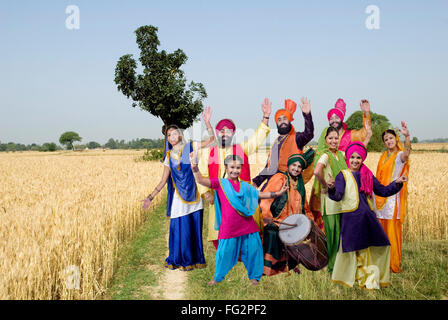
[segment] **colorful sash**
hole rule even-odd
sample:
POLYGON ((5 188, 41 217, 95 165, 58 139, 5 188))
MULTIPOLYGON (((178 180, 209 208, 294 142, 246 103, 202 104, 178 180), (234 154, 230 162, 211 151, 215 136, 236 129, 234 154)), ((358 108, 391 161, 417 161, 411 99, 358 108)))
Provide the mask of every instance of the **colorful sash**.
POLYGON ((182 201, 188 204, 196 203, 199 199, 199 194, 197 190, 196 183, 191 168, 189 157, 189 155, 193 150, 192 142, 187 142, 179 152, 179 157, 173 156, 171 149, 166 153, 169 158, 170 170, 170 176, 167 182, 167 189, 168 193, 167 198, 167 216, 171 216, 171 207, 175 191, 181 200, 182 201))
MULTIPOLYGON (((253 216, 256 211, 258 204, 258 197, 259 193, 258 190, 247 183, 243 181, 240 181, 240 188, 239 193, 234 189, 229 179, 219 179, 222 190, 226 198, 230 204, 237 212, 240 216, 246 217, 253 216)), ((222 214, 220 200, 218 196, 218 192, 215 192, 215 217, 216 215, 214 230, 219 230, 222 214)))
POLYGON ((339 145, 338 149, 345 152, 345 151, 352 141, 351 140, 351 130, 344 130, 344 132, 341 138, 340 139, 339 145))

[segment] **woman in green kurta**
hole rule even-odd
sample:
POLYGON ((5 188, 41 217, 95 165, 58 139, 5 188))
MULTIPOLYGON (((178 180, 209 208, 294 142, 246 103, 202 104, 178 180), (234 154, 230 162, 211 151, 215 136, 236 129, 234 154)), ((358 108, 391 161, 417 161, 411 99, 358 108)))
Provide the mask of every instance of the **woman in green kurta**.
POLYGON ((338 249, 340 230, 340 211, 341 213, 340 203, 329 199, 328 194, 327 182, 331 176, 334 179, 341 170, 347 169, 346 159, 343 153, 338 150, 339 135, 338 130, 332 127, 328 127, 325 135, 322 135, 318 145, 318 151, 315 158, 314 165, 315 169, 314 174, 316 178, 314 184, 313 189, 316 195, 320 195, 320 206, 323 219, 329 257, 328 270, 332 273, 335 260, 338 249))

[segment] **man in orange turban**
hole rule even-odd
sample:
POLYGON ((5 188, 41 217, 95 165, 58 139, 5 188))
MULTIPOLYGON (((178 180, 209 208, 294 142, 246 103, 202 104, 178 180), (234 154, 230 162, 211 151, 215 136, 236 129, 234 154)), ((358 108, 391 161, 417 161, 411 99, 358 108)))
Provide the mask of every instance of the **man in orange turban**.
MULTIPOLYGON (((275 120, 279 136, 272 146, 268 159, 266 167, 261 171, 259 175, 252 180, 255 186, 261 186, 265 180, 269 181, 272 176, 279 172, 286 172, 288 167, 287 164, 288 158, 293 154, 302 154, 304 146, 314 137, 314 127, 311 114, 310 101, 306 98, 302 98, 300 107, 305 121, 305 130, 302 132, 296 132, 292 124, 297 105, 294 101, 289 99, 285 100, 285 107, 277 111, 275 115, 275 120)), ((305 183, 313 176, 313 170, 306 170, 303 174, 303 178, 305 183)), ((266 183, 262 189, 266 186, 266 183)))

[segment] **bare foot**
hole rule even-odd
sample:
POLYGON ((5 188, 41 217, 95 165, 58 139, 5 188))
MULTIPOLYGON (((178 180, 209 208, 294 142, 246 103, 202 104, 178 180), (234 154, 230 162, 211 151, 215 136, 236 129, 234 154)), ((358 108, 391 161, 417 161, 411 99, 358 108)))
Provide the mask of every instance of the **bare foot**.
POLYGON ((214 280, 210 281, 208 284, 209 286, 213 286, 217 284, 218 284, 218 282, 214 280))
POLYGON ((251 282, 253 286, 257 286, 259 282, 257 280, 253 279, 251 279, 251 282))

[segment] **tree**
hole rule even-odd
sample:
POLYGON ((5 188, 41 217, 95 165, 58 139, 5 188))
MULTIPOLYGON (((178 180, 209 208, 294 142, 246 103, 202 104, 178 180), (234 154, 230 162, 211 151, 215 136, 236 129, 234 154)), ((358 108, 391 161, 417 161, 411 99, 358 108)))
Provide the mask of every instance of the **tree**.
POLYGON ((51 143, 44 143, 40 149, 40 151, 42 151, 46 152, 51 151, 49 152, 55 151, 57 150, 57 146, 55 142, 54 144, 53 142, 51 143))
POLYGON ((100 143, 94 141, 90 141, 87 145, 87 146, 89 149, 93 149, 100 148, 101 147, 100 143))
MULTIPOLYGON (((383 115, 370 112, 371 121, 372 125, 372 132, 373 134, 369 142, 368 147, 368 151, 380 151, 384 150, 384 144, 382 140, 382 133, 387 129, 391 127, 391 125, 387 117, 383 115)), ((358 130, 362 128, 362 119, 363 111, 356 111, 347 119, 346 123, 349 130, 358 130)))
POLYGON ((70 149, 74 150, 73 143, 75 141, 81 141, 82 139, 79 135, 78 133, 71 131, 67 131, 69 132, 65 132, 60 136, 59 141, 62 144, 66 146, 67 150, 70 149))
POLYGON ((112 138, 111 137, 105 145, 106 148, 113 149, 117 149, 117 142, 112 138))
POLYGON ((143 74, 136 75, 137 63, 130 54, 123 55, 117 63, 115 70, 115 82, 118 89, 128 98, 133 100, 132 107, 138 106, 143 110, 150 112, 154 116, 161 118, 163 122, 162 132, 163 134, 167 125, 175 124, 182 128, 191 126, 203 109, 202 100, 207 97, 206 91, 202 83, 191 82, 186 90, 187 81, 184 77, 184 73, 180 68, 187 60, 187 55, 180 49, 168 54, 165 50, 158 52, 159 40, 157 34, 158 28, 153 26, 142 26, 135 31, 137 44, 141 52, 139 61, 143 67, 143 74))
POLYGON ((411 143, 418 143, 419 141, 417 137, 413 137, 411 141, 411 143))

